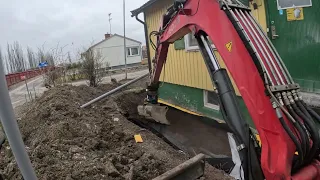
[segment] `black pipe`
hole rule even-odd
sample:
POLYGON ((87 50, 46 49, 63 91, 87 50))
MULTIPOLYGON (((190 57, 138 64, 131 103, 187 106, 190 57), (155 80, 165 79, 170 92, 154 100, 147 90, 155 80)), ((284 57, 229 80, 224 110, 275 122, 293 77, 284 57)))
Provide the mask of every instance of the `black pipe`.
MULTIPOLYGON (((294 112, 293 108, 289 105, 287 105, 287 108, 292 117, 297 121, 291 123, 294 125, 294 126, 298 131, 301 138, 301 142, 303 154, 302 155, 304 158, 305 161, 305 159, 308 147, 309 141, 308 142, 308 137, 306 133, 303 129, 301 125, 300 119, 298 115, 294 112)), ((301 162, 302 164, 303 162, 303 161, 301 162)))
POLYGON ((300 100, 297 100, 295 101, 297 105, 300 109, 308 118, 312 120, 313 119, 307 110, 303 105, 300 100))
POLYGON ((305 116, 299 108, 297 108, 296 104, 293 104, 292 106, 295 111, 304 121, 306 125, 310 130, 310 132, 313 142, 312 146, 306 160, 307 160, 306 163, 310 163, 313 159, 316 156, 320 141, 319 133, 318 132, 316 128, 316 124, 311 120, 305 116))
MULTIPOLYGON (((148 64, 149 72, 151 72, 152 68, 150 53, 149 41, 148 34, 148 29, 146 23, 139 19, 138 15, 140 14, 138 14, 135 16, 137 21, 138 21, 144 25, 145 37, 146 42, 147 54, 148 64)), ((145 12, 144 14, 144 19, 146 19, 145 12)))
MULTIPOLYGON (((310 134, 310 129, 304 125, 301 121, 298 121, 299 125, 303 128, 304 132, 306 132, 306 154, 308 154, 310 149, 310 140, 309 142, 310 134)), ((293 111, 294 113, 298 115, 298 114, 293 111)), ((311 115, 308 113, 307 113, 307 114, 311 115)), ((305 115, 308 117, 306 114, 305 115)))
POLYGON ((298 169, 300 164, 302 164, 304 160, 302 147, 298 139, 297 138, 286 123, 283 117, 279 117, 279 120, 282 126, 289 136, 291 140, 292 140, 295 145, 298 152, 298 158, 299 160, 295 163, 294 164, 293 169, 298 169))
POLYGON ((304 103, 306 102, 300 101, 302 104, 312 116, 316 119, 319 124, 320 122, 320 116, 312 109, 306 104, 304 103))

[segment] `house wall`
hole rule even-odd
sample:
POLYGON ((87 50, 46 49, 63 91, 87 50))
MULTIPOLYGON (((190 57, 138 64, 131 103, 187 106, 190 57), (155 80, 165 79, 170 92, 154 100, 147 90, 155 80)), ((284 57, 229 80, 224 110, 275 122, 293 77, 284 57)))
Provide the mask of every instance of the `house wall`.
MULTIPOLYGON (((213 86, 210 79, 206 66, 199 52, 187 52, 184 50, 175 50, 173 44, 169 48, 166 65, 162 72, 160 77, 161 81, 170 83, 192 87, 209 90, 213 90, 213 86)), ((160 20, 168 7, 172 4, 172 0, 162 0, 155 3, 152 8, 146 10, 146 21, 148 28, 148 32, 155 31, 159 29, 160 20)), ((155 52, 150 45, 150 57, 154 57, 155 52)), ((152 37, 152 41, 156 43, 156 37, 152 37)), ((219 55, 217 54, 220 60, 221 59, 219 55)))
MULTIPOLYGON (((175 50, 174 44, 169 47, 168 55, 165 68, 162 71, 160 80, 164 82, 198 88, 212 91, 214 88, 211 81, 210 77, 203 59, 201 53, 197 51, 175 50)), ((148 32, 155 31, 159 29, 160 20, 168 7, 172 4, 172 0, 163 0, 157 2, 150 8, 145 11, 146 19, 146 23, 148 27, 148 32)), ((264 7, 264 2, 263 5, 256 10, 252 12, 254 16, 258 19, 264 29, 266 29, 266 19, 264 7)), ((226 67, 219 53, 216 50, 215 53, 221 66, 226 67)), ((155 52, 150 45, 150 57, 154 57, 155 52)), ((234 86, 236 91, 237 95, 241 95, 240 94, 236 86, 234 86)), ((156 38, 152 36, 152 41, 155 42, 156 38)))
MULTIPOLYGON (((178 50, 173 44, 169 48, 166 64, 162 71, 160 79, 163 82, 159 89, 159 96, 161 103, 177 107, 185 108, 188 112, 213 118, 217 120, 222 119, 222 117, 219 111, 205 107, 204 102, 203 90, 207 90, 211 91, 214 90, 209 74, 201 54, 199 51, 187 51, 183 48, 178 50)), ((167 8, 172 4, 172 0, 162 0, 157 2, 149 8, 145 10, 145 19, 148 29, 148 34, 152 31, 157 31, 159 28, 160 21, 167 8)), ((258 9, 253 11, 252 13, 261 23, 262 27, 266 30, 266 19, 264 5, 258 7, 258 9)), ((234 85, 236 93, 239 97, 239 102, 246 118, 251 119, 244 104, 237 87, 234 85)), ((216 50, 215 53, 221 66, 226 67, 219 53, 216 50)), ((150 57, 154 57, 155 52, 150 45, 150 57)), ((156 38, 152 36, 152 41, 156 43, 156 38)), ((232 82, 233 82, 232 78, 230 75, 232 82)), ((249 119, 251 125, 253 125, 249 119)), ((264 4, 262 0, 260 1, 264 4)))
MULTIPOLYGON (((118 36, 114 36, 109 39, 93 47, 94 50, 99 51, 100 51, 103 58, 104 67, 108 62, 110 67, 119 66, 121 66, 125 64, 124 56, 123 39, 123 38, 118 36)), ((141 43, 140 43, 126 39, 126 46, 129 47, 139 47, 139 55, 135 56, 127 56, 127 64, 132 64, 141 63, 142 58, 141 57, 141 43)))

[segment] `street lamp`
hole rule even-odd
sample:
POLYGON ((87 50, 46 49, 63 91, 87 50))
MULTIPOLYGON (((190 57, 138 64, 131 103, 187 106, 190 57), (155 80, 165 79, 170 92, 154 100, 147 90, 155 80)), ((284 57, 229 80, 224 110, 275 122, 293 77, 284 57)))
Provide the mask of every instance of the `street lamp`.
POLYGON ((125 0, 123 0, 123 18, 124 30, 123 28, 124 32, 124 50, 125 66, 125 79, 127 79, 127 55, 126 40, 126 33, 125 26, 126 28, 125 23, 125 0))

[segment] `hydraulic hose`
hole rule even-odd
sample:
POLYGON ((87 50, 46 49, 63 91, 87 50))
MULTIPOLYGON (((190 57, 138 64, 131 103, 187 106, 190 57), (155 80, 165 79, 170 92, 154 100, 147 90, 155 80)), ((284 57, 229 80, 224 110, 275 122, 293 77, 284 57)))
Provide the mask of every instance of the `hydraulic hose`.
POLYGON ((296 120, 297 121, 291 123, 295 126, 294 127, 298 130, 301 140, 301 144, 302 146, 304 161, 307 153, 307 150, 309 150, 308 145, 308 137, 306 133, 303 129, 301 125, 302 123, 298 120, 300 119, 298 115, 294 112, 293 108, 289 105, 287 105, 287 108, 289 112, 296 120))
POLYGON ((293 108, 298 115, 303 119, 306 125, 310 130, 310 134, 312 138, 313 142, 312 146, 306 160, 307 163, 310 163, 317 153, 318 147, 319 147, 320 139, 319 135, 316 129, 316 124, 311 120, 304 115, 296 105, 297 104, 292 104, 293 108))
POLYGON ((298 162, 295 162, 293 168, 296 169, 300 167, 298 166, 302 164, 304 160, 302 148, 300 143, 296 136, 294 134, 286 123, 283 117, 279 117, 279 120, 284 129, 289 136, 291 140, 292 140, 295 145, 298 152, 298 160, 299 158, 298 162))
POLYGON ((320 117, 316 112, 303 102, 304 101, 299 100, 302 104, 312 116, 316 119, 319 124, 320 122, 320 117))
POLYGON ((297 105, 300 109, 308 118, 312 120, 313 119, 310 114, 307 110, 303 105, 300 100, 297 100, 295 101, 297 105))
MULTIPOLYGON (((284 120, 282 116, 282 112, 277 109, 276 108, 277 115, 282 126, 292 141, 295 145, 298 152, 298 161, 295 162, 293 166, 293 170, 294 168, 295 170, 300 167, 298 166, 303 163, 304 156, 303 158, 302 153, 303 155, 302 147, 298 139, 297 138, 288 126, 284 120)), ((284 106, 285 105, 282 105, 272 92, 269 86, 266 86, 266 88, 268 92, 271 97, 271 100, 275 102, 280 108, 287 118, 291 122, 294 124, 296 121, 290 114, 284 106)))

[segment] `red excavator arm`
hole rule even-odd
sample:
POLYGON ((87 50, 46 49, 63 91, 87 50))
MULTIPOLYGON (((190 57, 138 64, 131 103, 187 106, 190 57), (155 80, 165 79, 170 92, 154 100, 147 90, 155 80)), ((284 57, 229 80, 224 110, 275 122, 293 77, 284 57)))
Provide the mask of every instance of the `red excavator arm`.
POLYGON ((303 103, 302 99, 299 95, 299 85, 294 83, 276 50, 266 35, 250 13, 250 9, 235 0, 235 2, 219 0, 176 0, 163 17, 159 31, 150 33, 157 36, 157 42, 153 45, 156 51, 151 79, 151 83, 148 88, 147 102, 157 103, 157 92, 160 74, 167 57, 168 48, 170 44, 181 38, 188 33, 192 32, 198 41, 199 47, 208 68, 212 81, 217 88, 224 118, 234 135, 241 161, 241 169, 246 179, 320 179, 319 156, 319 134, 314 121, 319 121, 319 116, 303 103), (222 57, 242 96, 261 139, 261 149, 256 145, 255 138, 248 125, 242 117, 237 104, 233 87, 225 69, 221 68, 207 38, 209 37, 222 57))

